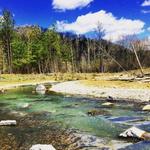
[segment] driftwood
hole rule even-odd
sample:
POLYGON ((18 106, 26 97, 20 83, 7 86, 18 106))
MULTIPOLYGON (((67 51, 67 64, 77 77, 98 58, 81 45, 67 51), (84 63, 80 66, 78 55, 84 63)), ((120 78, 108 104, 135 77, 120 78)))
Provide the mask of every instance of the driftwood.
POLYGON ((48 145, 36 144, 38 145, 34 145, 29 149, 32 150, 56 150, 52 145, 48 145))
POLYGON ((16 120, 3 120, 1 121, 0 122, 0 126, 10 126, 17 125, 17 124, 16 120))
POLYGON ((120 137, 125 137, 125 138, 129 137, 136 138, 144 140, 150 140, 150 133, 147 132, 136 127, 132 127, 128 129, 124 132, 120 134, 120 137))

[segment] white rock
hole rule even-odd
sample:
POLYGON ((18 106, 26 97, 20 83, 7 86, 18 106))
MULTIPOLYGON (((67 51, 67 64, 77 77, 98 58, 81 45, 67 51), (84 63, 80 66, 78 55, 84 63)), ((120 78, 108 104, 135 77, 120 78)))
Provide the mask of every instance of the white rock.
POLYGON ((119 135, 122 137, 132 137, 146 140, 150 140, 150 133, 147 132, 136 127, 132 127, 130 128, 124 132, 119 135))
POLYGON ((17 125, 17 124, 16 120, 3 120, 1 121, 0 122, 0 126, 4 126, 17 125))
POLYGON ((38 86, 37 84, 36 91, 38 94, 45 94, 46 90, 46 87, 44 85, 40 84, 38 86))
POLYGON ((48 145, 36 144, 38 145, 34 145, 29 149, 32 150, 56 150, 52 145, 48 145))
POLYGON ((104 103, 103 102, 102 106, 113 106, 115 104, 108 102, 104 103))
POLYGON ((24 109, 29 107, 31 105, 28 103, 22 103, 18 104, 18 108, 19 107, 24 109))
POLYGON ((147 106, 144 106, 142 110, 145 111, 150 111, 150 105, 145 105, 147 106))

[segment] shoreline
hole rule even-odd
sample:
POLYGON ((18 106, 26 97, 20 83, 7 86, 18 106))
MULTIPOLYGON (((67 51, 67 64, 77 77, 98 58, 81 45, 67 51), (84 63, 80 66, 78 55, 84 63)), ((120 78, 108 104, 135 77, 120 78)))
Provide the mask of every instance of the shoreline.
POLYGON ((52 86, 49 90, 53 92, 64 94, 74 95, 78 95, 90 97, 95 98, 100 98, 104 100, 108 97, 110 96, 114 98, 114 100, 119 101, 138 102, 142 103, 146 103, 150 101, 150 90, 148 89, 142 89, 128 88, 130 89, 124 88, 113 88, 105 87, 107 88, 102 87, 90 86, 82 84, 80 80, 76 81, 71 81, 59 82, 52 80, 49 80, 45 81, 21 83, 17 83, 5 85, 0 85, 0 90, 3 89, 5 90, 14 88, 22 86, 33 86, 37 84, 43 84, 48 83, 52 84, 52 86), (56 83, 58 84, 53 84, 56 83))
POLYGON ((56 83, 56 81, 50 80, 46 81, 40 81, 38 82, 39 81, 35 82, 19 83, 9 84, 11 85, 7 84, 9 85, 0 85, 0 90, 3 89, 5 90, 14 88, 24 86, 33 86, 39 84, 43 84, 50 83, 51 84, 56 83))
POLYGON ((141 102, 139 103, 149 102, 150 100, 150 90, 148 89, 138 89, 116 88, 107 88, 93 87, 84 85, 78 81, 69 81, 65 82, 59 83, 55 85, 54 85, 50 88, 50 92, 51 91, 64 94, 77 95, 88 96, 96 98, 103 98, 105 99, 110 96, 114 98, 114 100, 122 100, 132 102, 141 102))

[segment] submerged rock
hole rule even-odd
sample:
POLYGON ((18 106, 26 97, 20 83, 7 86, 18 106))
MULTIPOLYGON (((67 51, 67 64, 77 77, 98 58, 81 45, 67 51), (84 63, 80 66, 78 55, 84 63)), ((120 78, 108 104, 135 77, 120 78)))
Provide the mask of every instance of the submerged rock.
POLYGON ((3 120, 1 121, 0 122, 0 126, 12 126, 17 125, 17 124, 16 120, 3 120))
POLYGON ((29 108, 30 104, 28 103, 21 103, 17 105, 19 106, 17 107, 24 109, 29 108))
POLYGON ((34 145, 29 149, 32 150, 56 150, 52 145, 48 145, 36 144, 38 145, 34 145))
POLYGON ((130 116, 132 117, 128 116, 122 116, 120 117, 113 117, 107 118, 108 120, 114 123, 118 123, 129 124, 129 125, 133 123, 134 124, 137 122, 135 121, 139 121, 143 120, 143 117, 134 117, 130 116))
POLYGON ((94 109, 89 111, 86 113, 90 116, 104 115, 108 115, 109 113, 107 111, 103 110, 100 110, 94 109))
POLYGON ((144 106, 142 110, 145 111, 150 111, 150 105, 145 105, 147 106, 144 106))
POLYGON ((150 142, 148 141, 141 141, 143 142, 138 142, 138 143, 127 146, 125 148, 121 148, 118 150, 150 150, 150 142))
POLYGON ((129 143, 122 141, 118 141, 112 140, 108 141, 105 139, 101 138, 91 135, 79 133, 74 133, 72 134, 71 135, 69 139, 68 139, 71 144, 70 145, 69 150, 78 150, 76 149, 85 150, 116 150, 120 148, 123 148, 127 146, 131 145, 131 143, 129 143))
POLYGON ((125 138, 129 137, 142 139, 145 140, 150 140, 150 133, 147 132, 136 127, 132 127, 128 129, 124 132, 120 134, 120 137, 124 137, 125 138))

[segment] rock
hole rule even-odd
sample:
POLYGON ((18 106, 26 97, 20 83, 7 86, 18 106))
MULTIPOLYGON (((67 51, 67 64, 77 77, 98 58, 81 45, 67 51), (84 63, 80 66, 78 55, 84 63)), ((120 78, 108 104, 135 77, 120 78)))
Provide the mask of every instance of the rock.
POLYGON ((38 86, 37 84, 36 91, 38 94, 45 94, 46 90, 46 87, 44 85, 40 84, 38 86))
POLYGON ((108 115, 109 113, 107 111, 103 110, 98 110, 94 109, 87 112, 87 114, 91 116, 102 115, 108 115))
POLYGON ((124 132, 119 135, 121 137, 126 137, 124 138, 130 137, 137 138, 145 140, 150 140, 150 133, 147 132, 136 127, 132 127, 128 129, 124 132))
POLYGON ((3 120, 1 121, 0 122, 0 126, 10 126, 17 125, 17 124, 16 120, 3 120))
POLYGON ((113 97, 109 96, 108 96, 106 100, 109 101, 114 101, 113 97))
POLYGON ((6 92, 5 91, 2 87, 2 89, 0 89, 0 93, 2 94, 6 92))
POLYGON ((36 144, 38 145, 34 145, 29 149, 32 150, 56 150, 52 145, 48 145, 36 144))
POLYGON ((30 105, 29 103, 21 103, 17 105, 19 106, 17 107, 24 109, 28 108, 30 105))
POLYGON ((103 103, 102 106, 114 106, 114 104, 109 102, 105 102, 107 103, 103 103))
POLYGON ((75 134, 72 134, 68 140, 72 143, 69 148, 72 149, 82 149, 87 148, 85 149, 90 150, 93 148, 97 149, 100 148, 104 148, 104 147, 108 149, 109 147, 104 145, 106 145, 106 144, 104 139, 101 139, 95 136, 83 134, 77 133, 73 133, 75 134), (89 149, 88 148, 89 146, 89 149))
POLYGON ((145 111, 150 111, 150 105, 145 105, 147 106, 144 106, 142 110, 145 111))
POLYGON ((120 148, 123 148, 132 144, 133 143, 128 143, 124 141, 116 141, 112 140, 108 141, 106 139, 97 137, 95 136, 90 135, 81 133, 74 133, 72 134, 71 134, 69 139, 68 139, 71 144, 69 145, 69 149, 74 150, 78 149, 83 150, 116 150, 120 148))
POLYGON ((134 117, 130 116, 132 117, 128 116, 123 116, 119 117, 113 117, 107 118, 108 120, 114 123, 119 123, 123 124, 121 123, 126 124, 130 124, 128 125, 132 124, 133 121, 134 125, 136 121, 142 121, 143 119, 143 117, 134 117))

